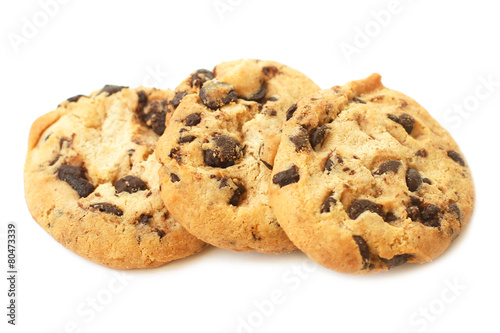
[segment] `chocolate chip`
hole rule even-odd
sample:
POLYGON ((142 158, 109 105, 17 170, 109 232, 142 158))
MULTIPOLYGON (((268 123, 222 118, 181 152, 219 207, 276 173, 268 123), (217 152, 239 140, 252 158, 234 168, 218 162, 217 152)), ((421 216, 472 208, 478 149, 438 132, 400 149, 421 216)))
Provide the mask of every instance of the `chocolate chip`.
POLYGON ((125 86, 109 85, 105 85, 100 91, 97 95, 98 95, 105 92, 109 94, 107 95, 110 96, 120 91, 125 88, 129 88, 125 86))
POLYGON ((380 257, 380 258, 386 265, 388 269, 390 269, 404 264, 413 256, 409 254, 402 254, 400 255, 396 255, 392 258, 391 259, 387 259, 380 257))
POLYGON ((139 191, 146 190, 148 189, 147 185, 139 178, 137 177, 128 175, 122 178, 115 183, 114 186, 116 190, 116 193, 126 192, 131 193, 135 193, 139 191))
POLYGON ((238 96, 231 85, 227 84, 215 80, 213 81, 209 81, 204 84, 200 90, 199 94, 200 98, 204 105, 213 110, 216 110, 221 107, 228 104, 237 102, 238 96))
POLYGON ((457 217, 460 222, 462 218, 460 209, 456 203, 451 203, 449 206, 448 212, 456 214, 457 217))
POLYGON ((396 160, 387 160, 380 165, 378 170, 373 174, 377 175, 381 175, 390 172, 397 173, 401 164, 401 162, 396 160))
POLYGON ((409 135, 412 131, 415 123, 415 119, 409 115, 405 113, 401 114, 399 117, 391 114, 387 114, 388 118, 397 123, 403 126, 403 127, 409 135))
POLYGON ((63 181, 67 183, 78 193, 80 197, 86 197, 92 193, 95 189, 93 185, 86 178, 83 170, 76 166, 62 164, 58 171, 58 178, 63 181))
POLYGON ((335 164, 331 158, 328 158, 325 164, 323 171, 328 171, 328 172, 330 171, 334 168, 335 164))
POLYGON ((182 161, 182 157, 180 151, 180 147, 174 147, 176 148, 172 148, 169 154, 169 157, 172 158, 177 161, 178 164, 180 165, 182 161))
POLYGON ((268 163, 265 161, 261 159, 260 160, 269 170, 273 170, 273 166, 268 163))
POLYGON ((393 212, 389 212, 385 215, 384 220, 386 222, 393 222, 399 220, 399 219, 393 212))
POLYGON ((363 100, 357 97, 354 97, 353 100, 355 103, 365 104, 367 103, 363 100))
POLYGON ((416 169, 410 168, 409 168, 406 173, 406 181, 408 188, 411 192, 413 192, 417 191, 422 184, 423 183, 422 178, 420 174, 416 169))
POLYGON ((166 126, 165 127, 166 115, 168 106, 168 102, 164 100, 156 100, 148 103, 143 107, 139 107, 136 111, 141 121, 142 121, 157 134, 161 135, 164 133, 166 126))
POLYGON ((242 194, 246 193, 246 189, 241 183, 241 181, 232 179, 227 177, 223 177, 225 178, 217 178, 220 182, 219 188, 223 188, 228 187, 232 188, 234 190, 233 194, 229 200, 229 204, 233 206, 238 206, 242 194))
POLYGON ((343 161, 344 162, 342 157, 338 155, 336 155, 337 162, 341 165, 343 165, 343 161))
POLYGON ((354 201, 350 208, 349 213, 349 217, 354 220, 358 218, 363 212, 367 211, 378 214, 379 216, 384 217, 383 210, 382 212, 382 207, 371 201, 364 199, 360 199, 355 201, 354 201))
POLYGON ((421 198, 414 196, 410 196, 411 204, 416 206, 420 206, 423 205, 423 200, 421 198))
POLYGON ((274 175, 272 180, 274 184, 278 184, 281 187, 283 187, 293 183, 297 183, 300 179, 299 170, 296 165, 291 165, 293 166, 284 171, 278 173, 274 175))
POLYGON ((399 118, 399 122, 404 128, 409 135, 412 132, 415 122, 414 118, 409 115, 405 113, 403 113, 399 118))
POLYGON ((418 221, 420 217, 420 211, 418 206, 413 205, 413 206, 408 207, 406 210, 407 213, 409 218, 413 221, 418 221))
POLYGON ((454 151, 448 151, 447 153, 448 157, 449 157, 457 163, 461 165, 461 166, 465 166, 465 162, 461 155, 458 152, 454 151))
POLYGON ((293 115, 297 109, 297 104, 293 104, 286 112, 286 120, 289 120, 293 115))
POLYGON ((172 183, 175 183, 180 181, 180 179, 176 174, 172 173, 171 172, 170 178, 172 183))
POLYGON ((238 206, 240 199, 241 195, 245 193, 246 192, 246 188, 240 183, 239 182, 235 182, 235 184, 237 187, 234 192, 232 196, 229 201, 229 204, 233 206, 238 206))
POLYGON ((324 125, 313 130, 310 136, 310 141, 311 145, 315 150, 318 145, 321 147, 322 146, 330 128, 328 126, 324 125))
POLYGON ((417 156, 425 158, 428 156, 428 151, 427 153, 426 149, 423 148, 419 150, 414 154, 417 156))
POLYGON ((432 185, 432 183, 430 179, 428 178, 424 178, 423 177, 422 182, 427 184, 432 185))
POLYGON ((247 100, 255 101, 258 101, 264 98, 267 93, 267 87, 265 81, 258 90, 247 100))
POLYGON ((160 238, 160 239, 164 237, 166 234, 165 232, 159 229, 157 229, 155 230, 160 238))
POLYGON ((204 69, 200 69, 193 73, 191 77, 191 87, 196 87, 198 88, 202 86, 206 81, 214 79, 214 75, 211 71, 204 69))
POLYGON ((274 96, 269 97, 267 100, 269 101, 273 101, 273 102, 278 100, 278 98, 274 96))
POLYGON ((252 231, 251 233, 254 240, 255 241, 261 241, 262 237, 258 236, 252 231))
POLYGON ((432 204, 428 204, 421 212, 421 216, 424 221, 431 220, 437 217, 441 210, 438 206, 432 204))
POLYGON ((180 103, 185 96, 187 95, 187 91, 180 91, 182 92, 177 92, 171 102, 173 107, 176 108, 177 108, 180 103))
POLYGON ((199 113, 194 113, 185 118, 185 125, 188 126, 195 126, 199 124, 201 120, 201 117, 199 113))
POLYGON ((441 221, 439 217, 435 217, 428 220, 423 220, 422 223, 423 224, 426 226, 433 227, 437 228, 441 226, 441 221))
POLYGON ((59 142, 60 149, 62 149, 65 143, 67 143, 67 148, 70 148, 71 144, 72 145, 75 134, 73 134, 71 139, 63 138, 60 139, 59 142))
POLYGON ((309 151, 310 149, 310 145, 307 133, 307 130, 302 127, 301 127, 299 132, 297 135, 293 136, 289 136, 289 140, 295 145, 295 148, 296 152, 303 151, 309 151))
POLYGON ((204 161, 206 165, 214 167, 226 168, 235 164, 236 161, 243 156, 243 152, 240 143, 234 139, 226 135, 216 135, 211 139, 215 146, 214 149, 208 149, 204 151, 204 161))
POLYGON ((148 96, 145 91, 142 90, 137 93, 138 95, 138 107, 139 107, 143 108, 146 104, 148 100, 148 96))
POLYGON ((195 140, 196 138, 196 136, 190 135, 188 136, 181 137, 178 139, 178 143, 181 144, 185 143, 189 143, 195 140))
POLYGON ((139 219, 138 222, 140 224, 146 225, 149 224, 150 221, 149 220, 154 217, 150 215, 148 215, 142 214, 139 219))
POLYGON ((224 187, 229 187, 233 182, 231 178, 225 177, 222 178, 212 175, 211 174, 210 178, 214 178, 220 182, 219 189, 226 188, 224 187))
POLYGON ((85 97, 85 95, 77 95, 75 96, 74 96, 70 98, 67 99, 68 102, 77 102, 81 97, 85 97))
POLYGON ((431 204, 426 204, 419 198, 411 196, 411 206, 406 209, 408 215, 413 221, 422 223, 426 226, 435 227, 440 227, 441 223, 440 216, 441 208, 435 205, 431 204))
POLYGON ((279 71, 277 67, 273 66, 262 67, 262 73, 268 78, 266 79, 270 79, 272 78, 278 74, 279 74, 279 71))
POLYGON ((359 249, 362 260, 363 265, 362 269, 366 269, 369 265, 370 257, 370 251, 368 245, 364 239, 360 236, 354 235, 353 238, 357 245, 359 249))
POLYGON ((118 207, 115 205, 107 203, 98 203, 90 205, 90 208, 95 209, 108 214, 112 214, 117 216, 121 216, 123 215, 123 211, 118 207))
POLYGON ((58 161, 62 155, 61 154, 57 154, 54 159, 49 162, 49 166, 53 166, 58 161))
POLYGON ((321 207, 320 213, 328 213, 330 212, 332 207, 336 204, 337 200, 331 195, 327 197, 321 207))
POLYGON ((387 114, 387 117, 391 120, 397 123, 399 123, 399 118, 395 115, 391 114, 387 114))

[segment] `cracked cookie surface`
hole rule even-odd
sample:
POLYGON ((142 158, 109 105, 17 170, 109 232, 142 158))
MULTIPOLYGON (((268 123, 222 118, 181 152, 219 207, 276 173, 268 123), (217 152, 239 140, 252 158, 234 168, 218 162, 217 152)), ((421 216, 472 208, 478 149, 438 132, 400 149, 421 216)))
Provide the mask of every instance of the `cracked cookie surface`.
POLYGON ((425 263, 440 255, 460 233, 467 223, 472 213, 474 202, 474 189, 470 171, 463 155, 450 135, 415 101, 401 93, 384 87, 378 74, 374 74, 366 79, 331 88, 302 99, 293 107, 283 126, 269 191, 271 204, 279 222, 297 247, 323 266, 343 273, 364 274, 387 270, 405 263, 425 263))
POLYGON ((160 181, 162 185, 162 197, 176 219, 194 235, 212 245, 236 251, 257 251, 267 253, 286 253, 295 249, 272 213, 268 198, 268 187, 275 150, 275 138, 290 106, 300 98, 320 89, 302 73, 276 62, 257 60, 238 60, 220 64, 212 71, 199 69, 177 87, 174 99, 178 106, 157 146, 156 155, 163 166, 160 172, 160 181))
POLYGON ((154 149, 159 136, 164 131, 166 122, 174 109, 172 103, 173 91, 145 88, 129 89, 125 87, 108 85, 88 96, 79 95, 62 102, 56 110, 41 117, 34 122, 30 131, 28 152, 24 171, 26 200, 30 211, 35 220, 60 243, 80 256, 109 267, 123 269, 155 267, 192 254, 202 249, 206 245, 190 234, 169 214, 160 197, 158 174, 160 166, 154 156, 154 149))

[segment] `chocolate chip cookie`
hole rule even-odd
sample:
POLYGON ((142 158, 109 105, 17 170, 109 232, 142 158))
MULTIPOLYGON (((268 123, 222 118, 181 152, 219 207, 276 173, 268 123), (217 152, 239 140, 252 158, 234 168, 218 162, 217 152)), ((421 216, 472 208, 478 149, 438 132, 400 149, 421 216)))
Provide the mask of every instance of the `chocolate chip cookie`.
POLYGON ((289 108, 299 98, 319 90, 317 86, 303 74, 289 67, 275 62, 256 60, 239 60, 220 64, 212 71, 203 69, 195 72, 177 87, 173 102, 177 109, 157 146, 156 155, 163 166, 160 171, 161 194, 164 201, 175 218, 194 235, 208 243, 219 247, 236 251, 257 251, 267 253, 283 253, 293 251, 295 247, 286 235, 271 210, 268 199, 268 186, 276 147, 276 136, 289 108))
POLYGON ((302 99, 288 111, 287 120, 283 126, 269 190, 271 203, 279 222, 295 245, 320 264, 340 272, 355 274, 364 274, 387 270, 405 263, 423 263, 434 259, 446 249, 466 225, 472 213, 474 202, 474 190, 470 170, 463 155, 450 135, 415 101, 401 93, 384 87, 378 74, 374 74, 366 79, 325 90, 302 99))
POLYGON ((174 109, 172 102, 173 92, 146 88, 131 89, 124 87, 109 85, 87 96, 77 95, 60 104, 58 108, 35 121, 30 131, 28 152, 24 171, 26 200, 33 217, 45 230, 64 246, 85 258, 109 267, 121 269, 142 268, 159 266, 175 259, 186 257, 202 249, 205 244, 190 234, 169 214, 160 197, 158 174, 160 166, 154 156, 154 148, 159 137, 165 131, 165 124, 174 109))

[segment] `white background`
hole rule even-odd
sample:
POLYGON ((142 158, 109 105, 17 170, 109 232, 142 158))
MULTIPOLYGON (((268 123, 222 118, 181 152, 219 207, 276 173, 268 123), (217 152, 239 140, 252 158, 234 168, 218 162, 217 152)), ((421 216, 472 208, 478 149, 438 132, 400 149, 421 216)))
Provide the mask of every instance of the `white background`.
POLYGON ((129 1, 65 0, 65 4, 43 8, 51 0, 2 1, 0 8, 1 40, 1 156, 0 197, 1 209, 0 282, 1 331, 16 332, 382 332, 499 332, 498 241, 500 226, 498 204, 499 172, 497 168, 500 94, 499 42, 500 22, 494 0, 457 1, 401 0, 395 8, 390 0, 342 1, 271 1, 267 0, 129 1), (278 256, 249 253, 243 254, 212 248, 190 258, 151 270, 116 272, 81 258, 62 247, 35 223, 25 206, 22 174, 29 127, 37 117, 55 108, 60 101, 77 94, 87 94, 106 84, 137 86, 143 84, 172 89, 194 69, 212 67, 222 61, 241 58, 258 58, 278 61, 304 72, 325 89, 379 71, 386 86, 401 91, 417 100, 449 130, 464 151, 476 182, 477 200, 475 213, 467 229, 443 256, 425 265, 406 265, 390 272, 367 276, 343 275, 315 265, 299 252, 278 256), (6 222, 18 223, 19 278, 18 285, 18 326, 7 325, 6 242, 6 222), (341 49, 349 44, 357 52, 348 56, 341 49), (30 24, 38 25, 37 30, 29 29, 30 24), (365 39, 359 31, 369 31, 365 39), (465 110, 459 114, 454 107, 465 110))

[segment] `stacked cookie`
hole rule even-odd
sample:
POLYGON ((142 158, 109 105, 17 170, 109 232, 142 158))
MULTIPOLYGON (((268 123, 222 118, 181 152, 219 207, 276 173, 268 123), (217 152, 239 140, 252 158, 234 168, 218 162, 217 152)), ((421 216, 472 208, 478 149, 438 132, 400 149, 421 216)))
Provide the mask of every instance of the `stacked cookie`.
POLYGON ((181 83, 174 92, 141 87, 134 89, 109 85, 87 96, 76 96, 62 103, 57 109, 35 121, 31 130, 25 172, 25 189, 28 206, 35 220, 59 242, 79 255, 109 267, 122 269, 152 267, 196 253, 208 244, 235 251, 256 251, 266 253, 287 253, 298 248, 320 264, 339 272, 361 274, 387 270, 407 262, 420 263, 430 261, 444 251, 467 223, 472 212, 474 196, 471 174, 458 147, 449 134, 417 103, 401 93, 385 88, 376 74, 366 79, 322 90, 302 73, 274 61, 239 60, 220 64, 212 70, 197 70, 181 83))

